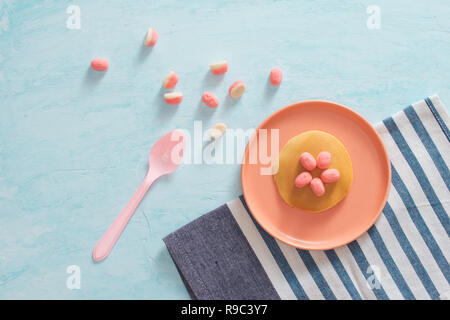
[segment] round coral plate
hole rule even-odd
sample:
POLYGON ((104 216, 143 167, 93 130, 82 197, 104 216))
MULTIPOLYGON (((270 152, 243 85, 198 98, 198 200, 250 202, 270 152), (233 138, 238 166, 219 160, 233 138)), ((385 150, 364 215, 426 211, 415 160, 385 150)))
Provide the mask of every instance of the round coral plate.
POLYGON ((351 157, 353 168, 353 181, 350 190, 344 199, 335 206, 325 211, 318 213, 306 212, 285 203, 279 194, 272 175, 260 174, 270 166, 264 158, 253 160, 247 144, 241 171, 241 180, 244 197, 252 215, 264 230, 277 239, 289 245, 305 250, 328 250, 344 245, 358 238, 375 223, 386 203, 391 179, 391 171, 389 157, 381 139, 370 123, 357 113, 346 107, 335 103, 323 101, 304 101, 284 107, 270 116, 258 127, 252 141, 259 144, 263 138, 260 129, 267 129, 267 149, 270 156, 271 140, 270 129, 279 129, 279 151, 290 138, 307 130, 320 130, 332 134, 344 144, 351 157))

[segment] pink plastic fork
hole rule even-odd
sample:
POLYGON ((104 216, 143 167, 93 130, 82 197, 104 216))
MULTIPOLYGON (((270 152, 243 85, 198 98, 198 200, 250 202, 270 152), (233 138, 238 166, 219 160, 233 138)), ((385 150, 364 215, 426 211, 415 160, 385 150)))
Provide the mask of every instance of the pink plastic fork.
POLYGON ((144 180, 132 198, 122 211, 119 216, 112 224, 96 245, 93 251, 93 260, 100 261, 106 258, 136 209, 151 185, 157 179, 162 176, 173 172, 181 162, 185 145, 185 141, 183 133, 179 130, 173 130, 162 137, 154 144, 149 154, 149 169, 144 180))

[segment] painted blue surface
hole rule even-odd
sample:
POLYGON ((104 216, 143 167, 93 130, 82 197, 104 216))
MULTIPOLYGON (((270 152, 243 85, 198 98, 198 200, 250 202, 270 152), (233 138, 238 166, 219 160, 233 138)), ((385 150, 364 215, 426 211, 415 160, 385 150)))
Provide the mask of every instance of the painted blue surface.
POLYGON ((450 3, 446 0, 429 2, 393 1, 164 1, 81 1, 0 1, 0 299, 21 298, 66 298, 70 299, 109 298, 189 298, 161 238, 174 230, 241 193, 239 165, 184 165, 172 175, 159 180, 146 197, 107 260, 99 264, 92 263, 91 253, 95 244, 138 187, 145 173, 147 155, 155 139, 174 128, 192 129, 194 120, 202 120, 205 129, 221 120, 233 128, 253 128, 274 111, 288 104, 305 99, 326 99, 347 105, 375 123, 410 104, 436 92, 446 104, 450 103, 450 3), (178 107, 167 107, 162 99, 161 81, 171 69, 181 76, 177 89, 184 93, 184 102, 178 107), (249 89, 237 103, 226 97, 228 86, 235 80, 245 80, 249 89), (71 30, 66 27, 67 7, 73 4, 81 8, 81 30, 71 30), (381 30, 368 30, 366 7, 373 4, 381 8, 381 30), (77 264, 81 269, 81 290, 68 290, 66 267, 77 264), (208 63, 224 59, 229 61, 231 70, 223 77, 213 77, 208 72, 208 63), (210 110, 199 102, 203 90, 215 91, 222 103, 217 110, 210 110), (276 66, 284 71, 284 82, 276 91, 266 83, 269 70, 276 66), (89 70, 90 59, 103 56, 112 63, 106 74, 100 75, 89 70), (151 51, 141 45, 147 27, 157 28, 161 37, 151 51))

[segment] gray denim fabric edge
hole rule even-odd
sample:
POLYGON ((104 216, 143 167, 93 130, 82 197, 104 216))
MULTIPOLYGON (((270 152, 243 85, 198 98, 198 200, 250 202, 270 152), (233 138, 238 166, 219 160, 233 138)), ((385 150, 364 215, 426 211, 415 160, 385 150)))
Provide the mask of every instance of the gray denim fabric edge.
POLYGON ((192 298, 204 300, 255 299, 267 300, 280 299, 272 284, 255 254, 231 213, 226 204, 204 215, 165 237, 163 240, 192 298))

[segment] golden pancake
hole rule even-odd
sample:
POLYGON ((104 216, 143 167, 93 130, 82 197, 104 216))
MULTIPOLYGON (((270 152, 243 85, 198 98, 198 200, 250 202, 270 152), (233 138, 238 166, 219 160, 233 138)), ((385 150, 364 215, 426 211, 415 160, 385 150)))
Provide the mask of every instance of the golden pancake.
MULTIPOLYGON (((344 198, 350 188, 353 178, 353 173, 351 159, 344 145, 336 138, 332 135, 322 131, 307 131, 292 138, 287 142, 280 152, 278 160, 278 170, 274 175, 274 179, 278 189, 279 193, 286 203, 290 205, 306 211, 315 212, 320 212, 332 207, 344 198), (331 155, 331 162, 328 168, 340 170, 340 179, 334 183, 324 183, 325 187, 325 194, 320 197, 316 196, 312 191, 309 185, 302 188, 297 188, 294 184, 295 179, 301 172, 306 171, 300 163, 300 155, 304 152, 309 152, 316 160, 318 155, 322 151, 328 151, 331 155)), ((317 168, 310 172, 313 178, 319 177, 324 170, 317 168)))

